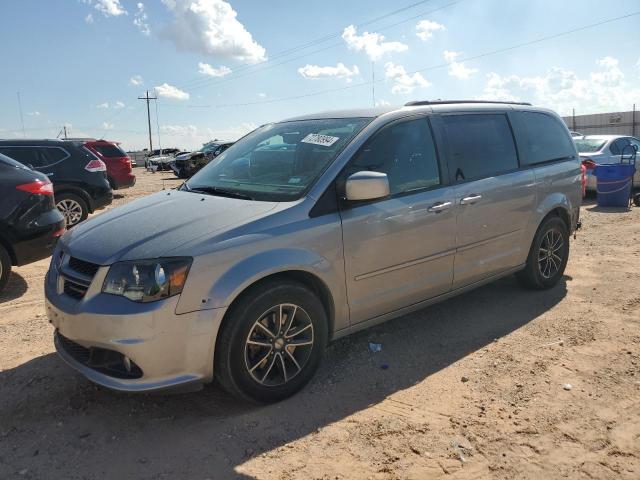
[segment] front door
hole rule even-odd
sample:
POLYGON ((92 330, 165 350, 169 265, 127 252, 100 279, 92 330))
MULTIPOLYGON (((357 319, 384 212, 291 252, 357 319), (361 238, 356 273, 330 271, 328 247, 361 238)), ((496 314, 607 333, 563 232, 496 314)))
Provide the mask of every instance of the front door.
POLYGON ((341 183, 350 175, 361 170, 387 173, 390 186, 390 196, 385 199, 359 204, 344 205, 341 212, 345 261, 346 284, 352 324, 357 323, 416 303, 449 291, 451 287, 455 240, 454 191, 446 183, 440 167, 429 122, 425 116, 391 123, 375 134, 352 159, 339 179, 341 183))

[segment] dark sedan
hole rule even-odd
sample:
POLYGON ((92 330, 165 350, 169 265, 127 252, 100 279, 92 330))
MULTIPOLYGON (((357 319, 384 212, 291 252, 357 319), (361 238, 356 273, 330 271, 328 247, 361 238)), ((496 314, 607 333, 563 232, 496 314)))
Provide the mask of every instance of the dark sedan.
POLYGON ((8 280, 12 266, 21 266, 50 256, 58 237, 65 232, 65 221, 63 215, 55 206, 53 186, 46 175, 32 170, 6 156, 0 154, 0 292, 4 287, 8 280))

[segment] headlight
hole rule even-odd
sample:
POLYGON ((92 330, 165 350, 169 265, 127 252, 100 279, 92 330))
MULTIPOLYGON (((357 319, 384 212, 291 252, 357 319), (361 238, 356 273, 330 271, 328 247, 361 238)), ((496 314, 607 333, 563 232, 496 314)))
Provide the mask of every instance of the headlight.
POLYGON ((123 296, 133 301, 140 302, 150 302, 166 298, 181 293, 185 283, 193 259, 186 257, 174 258, 119 262, 112 265, 109 270, 103 284, 102 291, 104 293, 123 296))

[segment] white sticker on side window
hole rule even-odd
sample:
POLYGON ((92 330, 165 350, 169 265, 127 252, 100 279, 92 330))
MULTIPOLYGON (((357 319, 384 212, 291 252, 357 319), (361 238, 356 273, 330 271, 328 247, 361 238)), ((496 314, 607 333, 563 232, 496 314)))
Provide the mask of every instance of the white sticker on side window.
POLYGON ((313 145, 328 146, 326 147, 332 146, 335 142, 339 140, 339 137, 330 136, 326 135, 318 134, 309 134, 301 140, 302 143, 315 144, 313 145))

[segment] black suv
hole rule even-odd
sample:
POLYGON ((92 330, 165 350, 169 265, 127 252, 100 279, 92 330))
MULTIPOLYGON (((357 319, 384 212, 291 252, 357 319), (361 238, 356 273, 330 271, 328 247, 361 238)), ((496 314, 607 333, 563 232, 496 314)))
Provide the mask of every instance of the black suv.
POLYGON ((63 214, 69 228, 86 219, 89 213, 109 205, 112 200, 112 191, 106 178, 106 165, 88 150, 81 146, 59 140, 0 140, 0 153, 5 155, 19 162, 28 167, 41 172, 48 176, 54 187, 56 205, 63 214))
POLYGON ((65 232, 65 222, 61 213, 55 208, 52 184, 44 174, 36 172, 9 158, 0 154, 0 225, 0 291, 5 287, 12 265, 18 266, 33 262, 49 256, 54 248, 57 238, 65 232))

